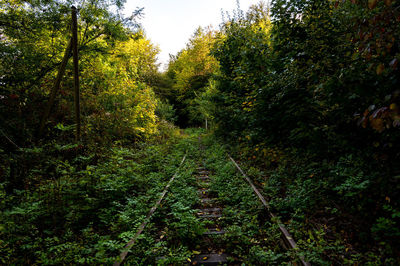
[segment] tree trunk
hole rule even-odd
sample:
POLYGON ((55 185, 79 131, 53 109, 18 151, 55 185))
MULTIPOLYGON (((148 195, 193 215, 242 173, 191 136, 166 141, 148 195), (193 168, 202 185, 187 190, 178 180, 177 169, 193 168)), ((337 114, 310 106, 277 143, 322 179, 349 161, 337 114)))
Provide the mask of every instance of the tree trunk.
POLYGON ((76 9, 73 5, 72 8, 72 38, 73 54, 74 76, 74 89, 75 111, 76 133, 76 142, 80 141, 81 130, 80 117, 80 104, 79 81, 79 71, 78 60, 79 62, 78 55, 78 46, 77 23, 77 13, 76 9))
POLYGON ((60 87, 61 81, 65 71, 66 67, 67 64, 71 54, 72 46, 72 40, 70 40, 64 54, 64 56, 62 61, 55 81, 51 91, 49 100, 44 113, 41 120, 39 129, 38 133, 38 137, 42 137, 46 123, 51 111, 55 101, 56 95, 60 87))

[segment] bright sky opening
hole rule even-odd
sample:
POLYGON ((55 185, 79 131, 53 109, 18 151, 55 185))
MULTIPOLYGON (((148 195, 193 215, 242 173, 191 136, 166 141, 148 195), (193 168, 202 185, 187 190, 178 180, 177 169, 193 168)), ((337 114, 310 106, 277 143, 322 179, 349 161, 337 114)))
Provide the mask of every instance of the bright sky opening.
MULTIPOLYGON (((222 12, 231 12, 237 8, 237 0, 133 0, 128 0, 125 7, 125 14, 130 14, 138 7, 144 7, 144 16, 140 21, 145 31, 146 35, 154 44, 159 45, 161 51, 158 58, 161 64, 161 70, 165 67, 169 59, 169 54, 175 54, 184 48, 189 39, 200 25, 202 27, 213 26, 216 30, 222 22, 222 12)), ((245 11, 253 4, 257 4, 260 0, 240 0, 240 8, 245 11)))

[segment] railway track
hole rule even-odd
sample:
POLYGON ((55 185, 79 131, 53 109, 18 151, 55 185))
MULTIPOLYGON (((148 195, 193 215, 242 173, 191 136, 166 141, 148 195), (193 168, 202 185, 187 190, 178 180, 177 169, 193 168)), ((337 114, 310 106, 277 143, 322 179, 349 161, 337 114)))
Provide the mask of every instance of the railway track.
MULTIPOLYGON (((225 216, 223 204, 219 201, 217 193, 210 188, 214 182, 212 172, 205 167, 203 163, 198 163, 197 170, 193 173, 196 179, 199 202, 196 207, 196 217, 205 224, 206 229, 202 235, 193 240, 196 251, 193 251, 193 256, 187 259, 187 264, 196 265, 241 265, 241 261, 233 255, 227 253, 227 244, 224 240, 225 230, 223 220, 230 218, 225 216)), ((267 201, 249 178, 232 157, 228 155, 228 157, 232 163, 241 174, 261 203, 267 215, 271 220, 276 221, 278 230, 281 235, 281 244, 284 249, 291 249, 298 250, 295 240, 284 226, 271 211, 267 201)), ((115 261, 114 266, 123 264, 130 251, 134 246, 154 214, 168 192, 169 188, 174 185, 174 178, 179 174, 179 169, 184 163, 187 156, 185 155, 182 159, 179 167, 164 189, 155 205, 150 209, 146 218, 133 238, 126 244, 117 261, 115 261)), ((295 265, 311 265, 302 256, 298 256, 297 262, 291 262, 295 265)))

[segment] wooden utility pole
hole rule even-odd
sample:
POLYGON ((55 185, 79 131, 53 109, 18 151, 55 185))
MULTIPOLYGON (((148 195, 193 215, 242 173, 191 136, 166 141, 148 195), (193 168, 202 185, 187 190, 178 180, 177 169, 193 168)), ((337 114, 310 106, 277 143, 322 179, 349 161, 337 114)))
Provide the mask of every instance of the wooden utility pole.
POLYGON ((76 133, 76 141, 80 140, 81 131, 80 116, 80 104, 79 81, 79 71, 78 60, 79 62, 78 55, 78 45, 77 22, 77 12, 76 7, 73 6, 71 7, 72 11, 72 42, 74 73, 74 89, 75 111, 76 133))
POLYGON ((44 113, 41 120, 39 129, 38 133, 38 137, 42 137, 46 123, 49 116, 52 108, 54 104, 56 97, 56 95, 60 87, 61 81, 63 76, 69 59, 71 54, 72 46, 72 40, 70 40, 64 54, 64 56, 58 71, 57 76, 51 91, 49 101, 47 105, 44 113))

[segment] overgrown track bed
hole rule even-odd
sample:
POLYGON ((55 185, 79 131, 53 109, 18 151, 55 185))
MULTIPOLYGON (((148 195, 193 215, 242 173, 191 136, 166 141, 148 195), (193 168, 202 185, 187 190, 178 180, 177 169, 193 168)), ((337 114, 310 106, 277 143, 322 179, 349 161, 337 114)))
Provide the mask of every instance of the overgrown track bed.
MULTIPOLYGON (((160 197, 156 203, 150 210, 142 224, 140 225, 139 229, 135 235, 127 244, 124 248, 124 250, 120 255, 119 259, 114 263, 114 266, 119 266, 124 260, 128 254, 128 253, 130 249, 135 243, 140 235, 143 231, 148 223, 149 223, 150 219, 154 213, 160 205, 166 194, 171 184, 174 180, 177 174, 177 172, 176 171, 175 173, 169 181, 168 183, 162 192, 160 197)), ((183 164, 186 158, 186 154, 182 159, 181 164, 180 162, 179 168, 183 164)))
MULTIPOLYGON (((253 265, 269 265, 292 264, 309 265, 301 257, 298 248, 292 249, 289 245, 289 250, 282 242, 282 231, 286 232, 286 243, 290 236, 283 226, 275 216, 269 214, 267 209, 261 203, 259 197, 262 194, 257 195, 253 189, 251 182, 248 182, 236 168, 234 164, 227 157, 227 153, 220 144, 215 143, 213 139, 208 139, 208 147, 205 153, 205 164, 213 173, 211 176, 213 180, 210 190, 218 194, 218 199, 220 203, 224 205, 224 209, 222 221, 222 225, 226 233, 224 237, 225 243, 227 247, 226 252, 231 255, 231 263, 243 263, 253 265)), ((290 240, 292 247, 294 241, 290 240)))
MULTIPOLYGON (((147 263, 161 265, 180 264, 205 265, 219 265, 223 264, 236 265, 246 264, 253 265, 277 264, 288 263, 304 265, 309 265, 298 252, 295 242, 289 233, 274 215, 269 212, 268 205, 251 181, 234 161, 227 160, 226 154, 222 148, 216 144, 204 149, 194 149, 192 141, 191 150, 188 154, 188 158, 181 170, 176 174, 176 180, 170 184, 168 194, 164 191, 163 196, 167 195, 164 201, 158 200, 160 207, 155 213, 154 207, 149 211, 155 215, 151 220, 154 228, 158 228, 152 247, 153 256, 140 260, 147 263), (241 174, 235 169, 235 165, 239 169, 241 174)), ((130 245, 135 256, 141 255, 135 252, 131 240, 130 245)), ((140 237, 137 233, 134 239, 140 241, 140 237)))
POLYGON ((192 265, 218 265, 227 263, 228 254, 224 254, 224 248, 221 244, 219 238, 225 234, 225 232, 222 228, 219 222, 222 216, 223 206, 218 203, 217 199, 213 193, 210 193, 209 188, 211 183, 210 172, 202 167, 198 167, 196 176, 199 194, 201 199, 200 204, 198 204, 197 216, 205 222, 206 230, 198 240, 197 249, 201 251, 195 251, 194 257, 190 261, 192 265))
MULTIPOLYGON (((240 172, 252 188, 255 193, 262 203, 266 210, 270 218, 275 220, 277 223, 282 236, 282 241, 285 248, 290 249, 297 249, 297 245, 291 234, 288 231, 275 215, 271 212, 270 207, 266 200, 255 186, 251 180, 244 172, 240 167, 230 155, 228 155, 229 158, 240 172)), ((301 254, 299 257, 301 264, 305 266, 309 265, 311 264, 305 261, 303 256, 301 254)))

